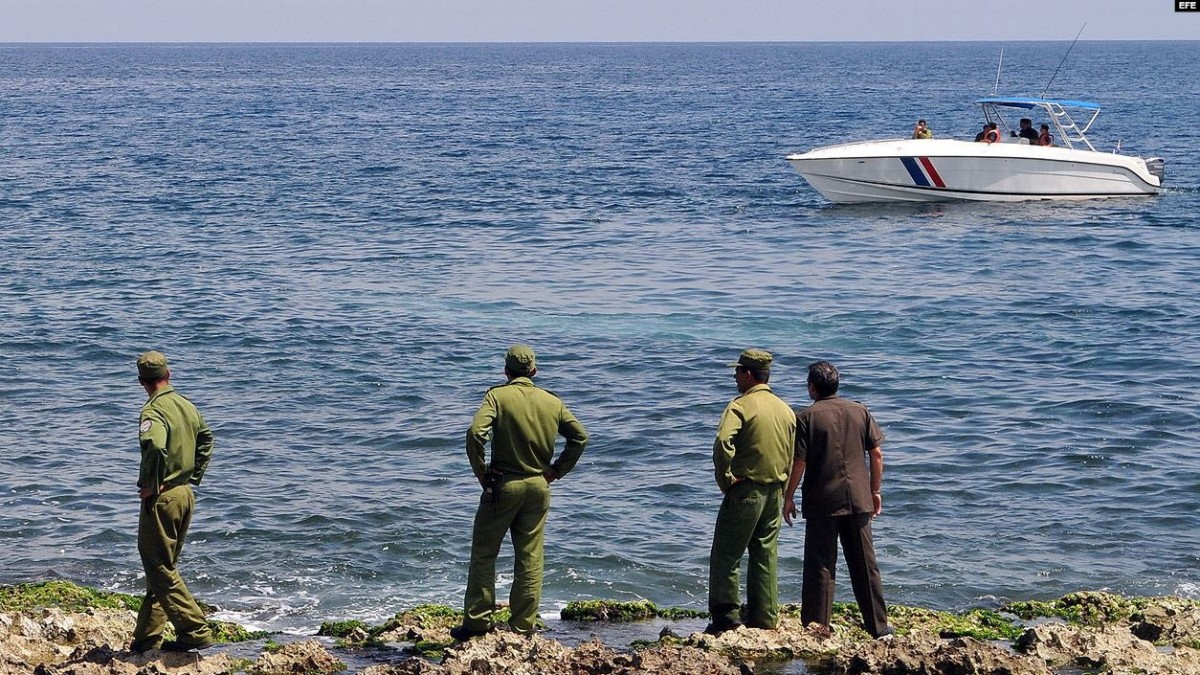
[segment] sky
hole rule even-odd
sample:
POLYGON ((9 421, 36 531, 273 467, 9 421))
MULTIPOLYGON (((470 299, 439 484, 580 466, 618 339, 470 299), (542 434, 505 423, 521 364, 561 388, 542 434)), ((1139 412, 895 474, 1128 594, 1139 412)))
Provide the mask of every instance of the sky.
POLYGON ((1200 40, 1200 13, 1175 12, 1175 0, 907 0, 362 0, 0 0, 0 42, 644 42, 799 41, 892 41, 966 40, 970 41, 1071 40, 1085 23, 1082 40, 1200 40))

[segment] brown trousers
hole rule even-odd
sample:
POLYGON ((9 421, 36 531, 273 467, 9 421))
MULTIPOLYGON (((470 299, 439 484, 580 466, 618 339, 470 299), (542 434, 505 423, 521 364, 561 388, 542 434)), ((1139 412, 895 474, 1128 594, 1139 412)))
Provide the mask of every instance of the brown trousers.
POLYGON ((831 619, 835 585, 835 575, 839 538, 842 544, 854 594, 862 616, 864 628, 873 636, 879 636, 888 625, 880 575, 873 546, 871 531, 872 514, 854 514, 845 516, 806 518, 801 618, 804 624, 817 623, 828 626, 831 619))

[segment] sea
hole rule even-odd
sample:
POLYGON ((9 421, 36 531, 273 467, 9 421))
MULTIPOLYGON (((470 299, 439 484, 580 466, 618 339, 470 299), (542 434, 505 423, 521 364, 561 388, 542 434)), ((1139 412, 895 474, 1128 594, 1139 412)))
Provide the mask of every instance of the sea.
MULTIPOLYGON (((706 608, 708 554, 720 496, 710 460, 718 416, 737 392, 728 364, 747 346, 774 352, 773 390, 796 407, 806 405, 806 365, 822 358, 840 367, 844 396, 866 402, 886 434, 883 505, 873 529, 888 602, 955 611, 1087 590, 1200 598, 1200 139, 1195 122, 1200 42, 1043 42, 624 44, 0 44, 0 584, 57 578, 133 594, 145 588, 136 546, 140 351, 158 348, 171 358, 174 385, 198 405, 218 438, 180 565, 190 589, 227 619, 286 634, 311 634, 326 619, 377 621, 419 603, 461 604, 478 489, 464 453, 465 431, 487 388, 503 382, 503 354, 510 343, 532 344, 539 356, 538 383, 560 395, 593 437, 577 469, 553 485, 541 614, 552 622, 568 601, 648 599, 661 606, 706 608), (1164 158, 1167 187, 1159 197, 1070 202, 833 206, 808 186, 783 157, 826 143, 904 136, 923 117, 939 138, 972 138, 981 122, 978 97, 1041 94, 1102 104, 1090 134, 1098 150, 1164 158)), ((780 535, 780 599, 800 601, 803 529, 801 522, 780 535)), ((511 584, 511 548, 498 563, 501 600, 511 584)), ((852 600, 843 568, 838 599, 852 600)))

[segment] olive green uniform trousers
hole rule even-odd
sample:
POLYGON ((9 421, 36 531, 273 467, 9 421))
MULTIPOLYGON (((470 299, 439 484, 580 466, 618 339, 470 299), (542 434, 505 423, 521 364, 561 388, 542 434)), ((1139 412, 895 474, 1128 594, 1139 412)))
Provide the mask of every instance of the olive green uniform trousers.
POLYGON ((749 550, 747 582, 747 608, 743 620, 749 627, 775 629, 778 619, 777 543, 782 521, 783 483, 765 484, 744 480, 733 485, 725 495, 718 513, 710 556, 709 611, 713 621, 731 623, 739 621, 740 609, 739 594, 740 568, 743 555, 749 550))
POLYGON ((486 494, 482 497, 474 521, 471 555, 465 599, 464 627, 472 631, 485 631, 492 627, 491 617, 495 609, 496 561, 506 533, 511 533, 514 556, 514 577, 510 593, 511 628, 527 634, 535 629, 542 588, 544 564, 544 529, 550 506, 550 490, 544 476, 506 478, 498 487, 495 501, 490 501, 486 494))
POLYGON ((146 648, 156 648, 168 621, 176 627, 177 640, 183 643, 204 643, 212 638, 202 610, 187 588, 176 568, 193 512, 195 502, 194 493, 190 485, 181 485, 144 500, 140 511, 138 531, 138 547, 145 571, 147 591, 139 612, 133 636, 134 645, 146 648))

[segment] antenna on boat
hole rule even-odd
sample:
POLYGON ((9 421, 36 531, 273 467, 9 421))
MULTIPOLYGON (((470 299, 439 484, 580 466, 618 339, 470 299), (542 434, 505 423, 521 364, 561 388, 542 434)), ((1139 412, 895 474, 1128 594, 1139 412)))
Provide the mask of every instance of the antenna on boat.
POLYGON ((1064 55, 1058 66, 1055 70, 1050 79, 1044 87, 1040 97, 1044 99, 1046 93, 1054 79, 1069 55, 1075 44, 1078 40, 1083 31, 1086 26, 1086 22, 1084 22, 1075 38, 1064 55))
POLYGON ((994 90, 993 95, 996 96, 998 95, 998 87, 1003 59, 1004 48, 1002 46, 1001 50, 998 64, 996 77, 994 86, 994 90))

